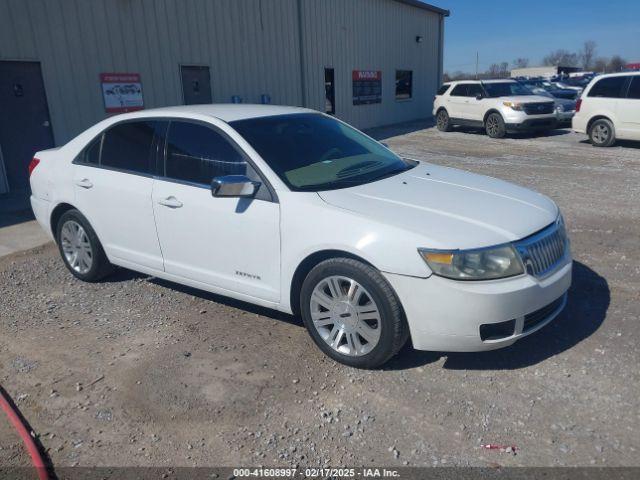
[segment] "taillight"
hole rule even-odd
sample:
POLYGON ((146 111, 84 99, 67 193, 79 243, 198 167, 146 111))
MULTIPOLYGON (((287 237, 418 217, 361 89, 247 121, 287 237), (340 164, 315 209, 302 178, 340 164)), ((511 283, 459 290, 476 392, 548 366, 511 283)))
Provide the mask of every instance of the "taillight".
POLYGON ((582 103, 582 99, 581 98, 576 101, 575 111, 578 112, 580 111, 581 103, 582 103))
POLYGON ((33 171, 38 165, 40 162, 40 160, 38 158, 34 157, 30 162, 28 166, 29 175, 30 177, 33 171))

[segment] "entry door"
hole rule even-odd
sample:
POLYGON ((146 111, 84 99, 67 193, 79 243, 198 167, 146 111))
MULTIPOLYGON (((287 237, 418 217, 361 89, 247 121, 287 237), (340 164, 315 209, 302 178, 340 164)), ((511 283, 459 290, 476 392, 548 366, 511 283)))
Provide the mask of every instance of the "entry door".
POLYGON ((213 177, 234 174, 243 174, 254 180, 261 180, 241 152, 222 133, 203 124, 171 121, 167 138, 164 177, 155 179, 152 194, 154 214, 166 272, 178 276, 232 292, 272 302, 279 301, 280 271, 280 217, 279 204, 273 201, 264 183, 255 198, 224 198, 212 196, 210 185, 213 177))
POLYGON ((210 80, 210 72, 208 66, 187 66, 183 65, 181 68, 182 84, 184 105, 201 104, 208 104, 212 103, 211 87, 210 80))
POLYGON ((28 165, 36 151, 51 148, 54 144, 46 96, 39 62, 0 61, 0 145, 5 166, 8 183, 11 191, 29 191, 28 165))

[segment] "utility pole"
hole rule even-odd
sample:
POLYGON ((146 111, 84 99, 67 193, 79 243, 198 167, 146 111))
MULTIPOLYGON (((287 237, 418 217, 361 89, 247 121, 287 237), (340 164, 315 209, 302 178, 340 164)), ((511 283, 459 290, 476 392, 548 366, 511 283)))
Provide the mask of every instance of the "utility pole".
POLYGON ((475 78, 477 81, 478 77, 478 69, 479 57, 479 53, 477 50, 476 55, 476 67, 475 78))

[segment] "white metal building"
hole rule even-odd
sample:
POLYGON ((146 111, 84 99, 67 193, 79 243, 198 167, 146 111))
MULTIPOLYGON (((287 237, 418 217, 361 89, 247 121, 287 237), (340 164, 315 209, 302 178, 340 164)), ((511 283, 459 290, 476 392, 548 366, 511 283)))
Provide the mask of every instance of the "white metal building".
POLYGON ((331 113, 361 128, 390 124, 430 116, 434 94, 441 80, 444 18, 450 12, 415 0, 0 0, 0 193, 28 188, 26 167, 34 151, 64 143, 89 126, 118 111, 191 103, 268 103, 304 106, 331 113))

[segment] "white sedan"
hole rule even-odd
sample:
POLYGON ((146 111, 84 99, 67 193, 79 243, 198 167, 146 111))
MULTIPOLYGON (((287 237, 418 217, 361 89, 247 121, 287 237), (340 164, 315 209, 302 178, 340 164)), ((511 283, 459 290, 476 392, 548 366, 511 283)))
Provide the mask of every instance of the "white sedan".
POLYGON ((204 105, 156 109, 111 117, 94 126, 60 148, 38 152, 30 165, 33 209, 40 224, 55 239, 64 262, 72 274, 84 281, 99 281, 117 266, 301 316, 315 344, 331 358, 354 367, 372 368, 387 362, 411 337, 414 349, 442 351, 482 351, 506 346, 546 325, 563 309, 571 279, 572 262, 562 217, 554 202, 541 194, 492 178, 402 158, 363 133, 332 117, 302 108, 244 105, 204 105))

